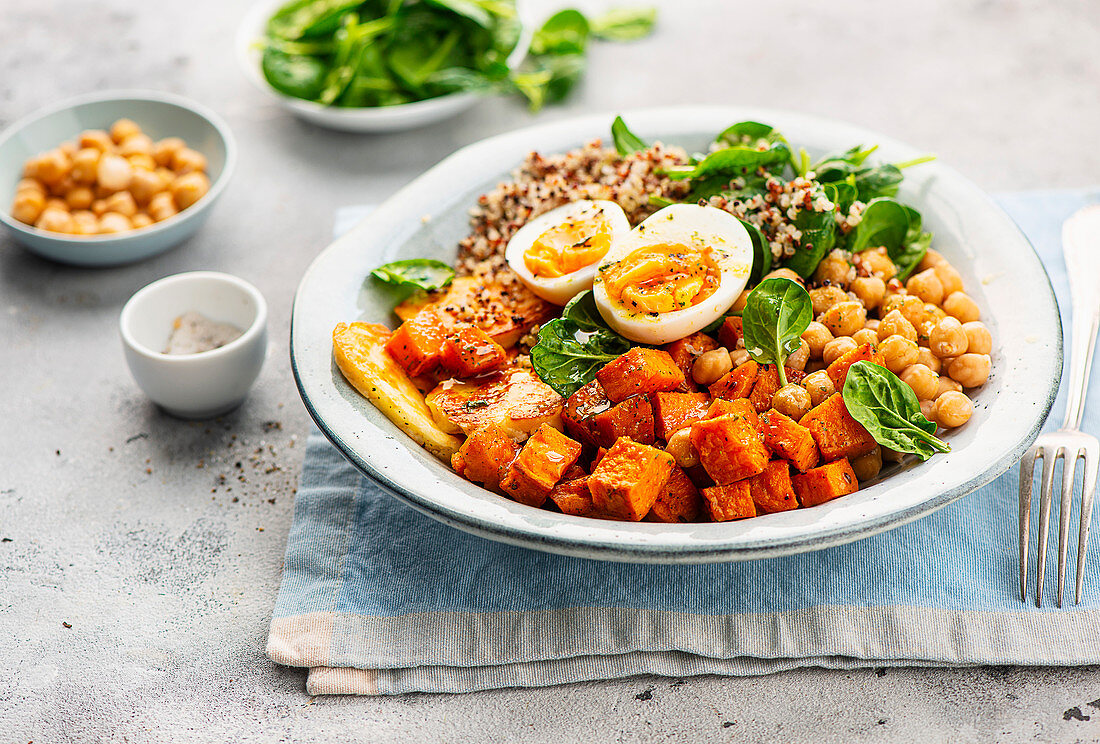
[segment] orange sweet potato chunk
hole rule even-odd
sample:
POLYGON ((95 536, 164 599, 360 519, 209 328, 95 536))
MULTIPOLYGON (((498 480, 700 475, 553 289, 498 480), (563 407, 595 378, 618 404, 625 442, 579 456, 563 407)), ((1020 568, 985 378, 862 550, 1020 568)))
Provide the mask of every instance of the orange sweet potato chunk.
POLYGON ((516 501, 535 507, 542 507, 554 487, 581 455, 581 445, 545 423, 531 436, 506 470, 501 482, 501 490, 516 501))
POLYGON ((752 498, 750 481, 744 480, 725 485, 719 485, 703 489, 702 494, 707 510, 712 520, 718 522, 729 521, 753 517, 757 516, 757 510, 752 498))
POLYGON ((702 510, 702 500, 698 490, 684 471, 679 466, 673 466, 670 476, 645 519, 649 521, 668 523, 683 523, 700 521, 702 510))
POLYGON ((654 393, 651 398, 654 414, 656 436, 666 441, 678 431, 705 417, 708 409, 708 396, 704 393, 666 392, 654 393))
POLYGON ((506 360, 506 351, 482 330, 472 326, 463 326, 453 330, 444 340, 440 355, 440 363, 444 368, 460 377, 466 378, 494 370, 506 360))
POLYGON ((743 337, 743 326, 742 317, 732 316, 726 318, 720 327, 718 333, 718 340, 720 345, 731 352, 738 348, 738 343, 743 337))
POLYGON ((489 424, 478 429, 470 435, 451 459, 452 468, 460 475, 473 482, 479 483, 491 490, 498 490, 505 470, 520 450, 519 445, 497 424, 489 424))
POLYGON ((773 409, 760 414, 760 430, 766 447, 777 457, 790 461, 799 471, 804 472, 817 465, 819 458, 818 448, 812 435, 808 429, 784 414, 773 409))
POLYGON ((608 399, 598 381, 594 380, 575 391, 565 402, 562 412, 562 418, 566 431, 573 437, 586 444, 598 445, 596 432, 593 426, 593 417, 611 408, 612 404, 608 399))
POLYGON ((710 386, 709 390, 712 397, 732 400, 748 397, 751 392, 759 374, 760 366, 756 361, 750 359, 725 375, 710 386))
POLYGON ((632 397, 617 404, 608 410, 592 417, 592 427, 596 435, 597 444, 608 447, 621 437, 627 437, 640 444, 653 444, 655 440, 653 408, 646 395, 632 397))
POLYGON ((695 361, 701 354, 718 348, 718 344, 709 336, 701 332, 697 332, 663 346, 663 350, 667 351, 673 360, 687 378, 691 377, 691 371, 695 361))
POLYGON ((596 512, 588 485, 588 476, 582 474, 580 477, 563 479, 550 491, 550 498, 562 513, 577 516, 595 516, 596 512))
POLYGON ((752 499, 760 511, 767 513, 785 511, 797 508, 799 504, 793 487, 789 465, 786 460, 776 460, 769 463, 764 471, 750 480, 751 494, 752 499))
POLYGON ((870 342, 860 345, 833 361, 826 370, 833 383, 836 390, 841 391, 843 387, 849 368, 859 361, 869 361, 876 364, 883 365, 885 361, 870 342))
POLYGON ((803 416, 799 423, 810 431, 819 449, 822 459, 829 461, 844 458, 854 458, 872 451, 876 447, 876 442, 869 432, 849 414, 840 393, 835 393, 803 416))
POLYGON ((751 402, 743 398, 732 400, 718 398, 712 401, 705 417, 709 419, 729 415, 745 420, 755 429, 759 429, 759 417, 751 402))
POLYGON ((685 381, 685 375, 666 351, 641 347, 636 347, 627 352, 605 365, 596 375, 608 398, 613 402, 620 402, 632 396, 679 389, 685 381))
POLYGON ((638 522, 648 514, 671 475, 675 462, 672 456, 662 450, 635 442, 626 438, 620 438, 606 453, 587 480, 596 509, 614 519, 638 522))
POLYGON ((412 377, 433 371, 440 363, 442 346, 447 333, 447 327, 437 313, 429 309, 421 312, 401 324, 386 345, 386 350, 406 371, 412 377))
POLYGON ((753 476, 763 471, 769 459, 768 453, 757 430, 744 418, 732 415, 725 415, 692 424, 690 439, 699 457, 700 463, 711 478, 720 486, 753 476))
POLYGON ((847 459, 840 459, 812 469, 805 473, 796 475, 793 479, 793 486, 800 502, 805 507, 814 506, 857 491, 859 486, 855 473, 847 459))
MULTIPOLYGON (((774 365, 764 365, 757 378, 749 398, 758 412, 762 412, 771 408, 774 395, 781 387, 778 372, 774 365)), ((800 383, 806 376, 804 372, 785 366, 785 373, 789 383, 800 383)))

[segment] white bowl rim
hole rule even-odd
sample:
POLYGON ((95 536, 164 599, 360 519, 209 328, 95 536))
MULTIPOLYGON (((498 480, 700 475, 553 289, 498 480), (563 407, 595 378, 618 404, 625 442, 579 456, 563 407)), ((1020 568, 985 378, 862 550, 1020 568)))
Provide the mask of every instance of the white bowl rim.
POLYGON ((228 273, 205 270, 199 270, 170 275, 147 284, 132 295, 123 306, 119 316, 120 333, 126 346, 145 358, 162 363, 179 365, 186 364, 198 359, 207 360, 229 355, 252 342, 266 328, 268 311, 266 300, 258 289, 248 281, 228 273), (196 281, 209 281, 220 282, 242 291, 252 299, 256 306, 256 315, 252 322, 237 339, 215 349, 189 354, 167 354, 153 350, 138 341, 131 332, 130 327, 137 303, 151 295, 169 286, 196 281))
POLYGON ((133 100, 172 104, 196 114, 210 123, 221 138, 225 148, 225 162, 219 175, 211 184, 207 193, 196 203, 167 219, 148 226, 119 233, 79 236, 43 230, 14 219, 6 206, 0 206, 0 222, 13 230, 32 236, 81 245, 120 241, 157 234, 207 209, 218 197, 225 188, 236 164, 237 152, 235 140, 227 123, 212 110, 186 97, 171 93, 142 89, 115 89, 78 95, 30 112, 6 127, 0 134, 0 148, 20 132, 47 116, 88 103, 133 100))

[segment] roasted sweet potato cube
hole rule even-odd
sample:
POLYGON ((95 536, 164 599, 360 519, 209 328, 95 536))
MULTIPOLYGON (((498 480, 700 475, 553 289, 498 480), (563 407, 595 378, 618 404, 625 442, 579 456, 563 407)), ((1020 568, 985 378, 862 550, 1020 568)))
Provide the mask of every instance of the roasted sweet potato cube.
POLYGON ((506 360, 506 351, 483 331, 473 326, 461 326, 451 331, 443 342, 440 358, 440 363, 444 368, 460 377, 470 377, 490 371, 500 366, 506 360))
POLYGON ((701 354, 718 348, 718 344, 709 336, 701 332, 697 332, 661 347, 670 354, 670 356, 686 377, 690 378, 693 365, 695 361, 701 354))
POLYGON ((531 436, 506 470, 501 482, 501 490, 516 501, 532 506, 541 507, 549 496, 551 491, 580 456, 582 448, 580 444, 548 425, 543 425, 531 436))
POLYGON ((440 316, 433 310, 427 309, 402 323, 394 333, 386 346, 387 352, 413 377, 432 371, 439 365, 444 340, 447 334, 447 328, 440 316))
POLYGON ((724 485, 719 485, 703 489, 702 494, 707 510, 712 520, 718 522, 730 521, 757 516, 756 506, 751 497, 751 487, 749 479, 736 482, 724 485))
POLYGON ((640 444, 653 444, 655 440, 655 425, 652 405, 646 395, 639 395, 623 401, 604 412, 592 417, 592 427, 596 434, 597 443, 602 446, 609 447, 620 437, 627 437, 640 444))
POLYGON ((702 500, 698 490, 684 471, 675 465, 668 480, 645 519, 649 521, 669 523, 699 522, 702 509, 702 500))
POLYGON ((675 461, 668 453, 650 446, 639 444, 627 438, 619 438, 607 452, 588 478, 588 483, 596 509, 614 519, 638 521, 647 515, 670 477, 675 461))
POLYGON ((562 513, 578 516, 594 516, 595 510, 591 493, 588 486, 588 476, 583 475, 578 478, 562 480, 550 491, 550 498, 562 513))
POLYGON ((636 395, 675 390, 683 384, 686 378, 669 354, 663 350, 640 347, 635 347, 604 366, 596 375, 608 398, 616 403, 636 395))
POLYGON ((742 318, 737 316, 730 316, 725 319, 719 329, 718 334, 718 341, 721 346, 732 352, 738 348, 738 342, 744 337, 742 318))
POLYGON ((708 409, 708 396, 704 393, 658 392, 651 396, 655 422, 655 435, 666 441, 678 431, 705 417, 708 409))
POLYGON ((775 460, 768 463, 764 471, 750 480, 751 496, 759 511, 771 513, 789 510, 797 508, 799 504, 792 483, 789 464, 786 460, 775 460))
POLYGON ((819 449, 822 459, 829 461, 844 458, 854 458, 872 451, 877 443, 870 433, 849 414, 840 393, 835 393, 803 416, 799 423, 810 431, 819 449))
POLYGON ((470 435, 451 459, 453 469, 468 480, 479 483, 492 490, 498 490, 505 471, 521 448, 499 425, 489 424, 478 429, 470 435))
POLYGON ((611 408, 612 404, 605 394, 598 381, 594 380, 575 391, 565 402, 562 412, 562 418, 566 431, 573 437, 585 443, 594 445, 598 444, 592 420, 593 417, 611 408))
POLYGON ((765 445, 775 456, 790 461, 799 471, 804 472, 817 465, 819 458, 818 448, 812 435, 808 429, 784 414, 772 409, 760 414, 759 430, 762 434, 765 445))
POLYGON ((757 430, 744 418, 732 415, 725 415, 710 419, 706 419, 692 425, 690 439, 699 457, 700 464, 717 484, 723 485, 753 476, 763 471, 769 459, 768 453, 757 430))
POLYGON ((719 399, 712 400, 705 419, 728 415, 744 419, 755 429, 759 429, 759 416, 749 400, 741 398, 735 400, 719 399))
POLYGON ((794 489, 802 506, 807 507, 817 505, 857 491, 859 487, 856 475, 847 458, 834 461, 797 475, 792 479, 794 489))
POLYGON ((709 390, 712 397, 732 400, 742 398, 747 398, 752 391, 760 370, 760 365, 755 361, 750 359, 732 370, 710 386, 709 390))
MULTIPOLYGON (((774 395, 781 387, 778 372, 774 365, 764 365, 757 378, 749 398, 758 412, 762 412, 771 408, 774 395)), ((799 383, 806 376, 804 372, 785 366, 785 371, 788 383, 799 383)))
POLYGON ((593 457, 590 470, 594 470, 598 465, 607 452, 607 448, 602 447, 598 447, 596 452, 593 457))
POLYGON ((866 343, 860 345, 833 361, 827 368, 827 372, 838 392, 842 390, 849 368, 858 361, 869 361, 883 366, 884 362, 882 355, 877 352, 872 344, 866 343))

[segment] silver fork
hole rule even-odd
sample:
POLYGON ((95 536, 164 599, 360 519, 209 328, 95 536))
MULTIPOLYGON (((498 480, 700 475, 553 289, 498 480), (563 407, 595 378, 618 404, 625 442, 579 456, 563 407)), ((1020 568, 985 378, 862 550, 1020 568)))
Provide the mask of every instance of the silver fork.
POLYGON ((1048 541, 1054 470, 1057 459, 1064 458, 1059 518, 1057 603, 1061 608, 1063 601, 1070 517, 1074 492, 1074 478, 1077 461, 1082 458, 1084 465, 1077 557, 1075 600, 1080 602, 1091 515, 1100 458, 1100 442, 1096 437, 1079 431, 1100 321, 1100 205, 1093 205, 1079 210, 1063 224, 1063 250, 1068 274, 1072 305, 1072 334, 1067 406, 1063 425, 1057 432, 1041 434, 1021 462, 1019 491, 1020 505, 1020 584, 1021 600, 1026 601, 1031 506, 1035 460, 1042 459, 1036 592, 1036 605, 1041 606, 1048 541))

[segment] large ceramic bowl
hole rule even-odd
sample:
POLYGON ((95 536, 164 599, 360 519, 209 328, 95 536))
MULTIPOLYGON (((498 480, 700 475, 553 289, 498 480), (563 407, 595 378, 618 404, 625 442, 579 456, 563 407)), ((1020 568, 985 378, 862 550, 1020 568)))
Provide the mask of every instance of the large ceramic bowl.
POLYGON ((83 266, 110 266, 138 261, 165 251, 191 236, 209 217, 210 211, 227 184, 235 164, 236 148, 230 130, 221 118, 201 105, 180 96, 152 91, 104 91, 66 100, 16 121, 0 134, 0 219, 16 240, 34 253, 59 262, 83 266), (119 118, 133 119, 153 140, 171 136, 179 137, 207 158, 210 189, 198 202, 168 219, 145 228, 124 233, 78 237, 41 230, 14 219, 9 211, 25 161, 34 155, 53 148, 89 129, 106 129, 119 118))
MULTIPOLYGON (((293 310, 291 349, 295 375, 304 403, 321 429, 350 461, 399 499, 446 523, 488 538, 549 551, 606 560, 682 563, 739 560, 809 551, 858 539, 921 517, 969 493, 1010 468, 1037 434, 1056 394, 1061 368, 1061 333, 1057 305, 1042 264, 1015 224, 976 185, 937 162, 908 171, 899 197, 921 209, 936 246, 959 269, 995 339, 993 374, 975 396, 975 414, 966 426, 945 435, 953 450, 924 464, 906 463, 873 485, 823 505, 729 523, 669 524, 609 522, 564 515, 520 505, 468 483, 411 441, 343 380, 332 360, 331 331, 337 322, 359 320, 391 322, 389 299, 370 290, 364 279, 375 265, 398 259, 425 256, 452 261, 458 240, 468 232, 468 208, 519 163, 528 151, 561 152, 608 132, 611 114, 551 123, 499 136, 462 149, 404 188, 317 258, 300 283, 293 310)), ((752 119, 776 124, 792 142, 809 147, 814 155, 859 144, 880 144, 876 156, 887 162, 905 161, 920 153, 890 138, 846 124, 780 111, 705 107, 648 110, 626 114, 626 120, 641 137, 703 151, 710 138, 734 121, 752 119)))
MULTIPOLYGON (((289 96, 274 89, 264 77, 261 66, 262 51, 258 43, 265 35, 268 19, 288 0, 260 0, 247 11, 238 28, 235 42, 238 62, 245 76, 260 90, 270 96, 284 108, 300 118, 322 127, 335 130, 358 133, 379 133, 408 130, 438 122, 459 114, 473 106, 480 98, 474 93, 456 93, 415 102, 390 106, 353 108, 330 106, 289 96)), ((516 6, 523 29, 519 40, 508 60, 509 66, 514 68, 525 58, 531 39, 533 25, 528 3, 521 0, 516 6)))

